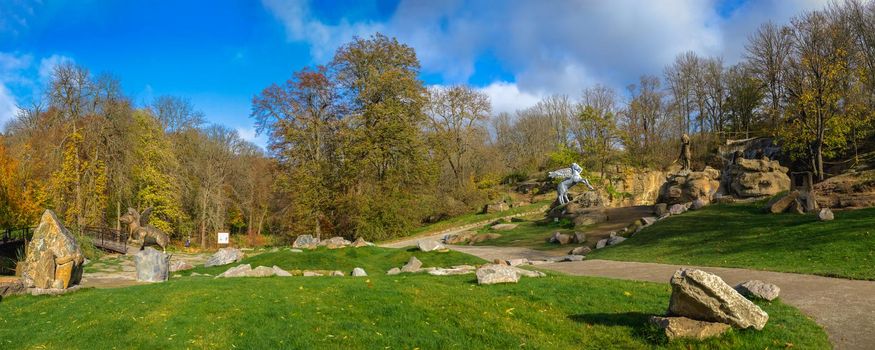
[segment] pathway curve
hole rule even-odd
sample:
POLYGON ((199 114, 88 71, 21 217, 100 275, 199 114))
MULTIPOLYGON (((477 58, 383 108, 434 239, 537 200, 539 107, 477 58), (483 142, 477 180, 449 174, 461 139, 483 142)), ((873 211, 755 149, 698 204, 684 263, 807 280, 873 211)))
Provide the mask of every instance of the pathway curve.
POLYGON ((498 220, 514 218, 515 217, 522 217, 542 213, 549 207, 545 206, 533 211, 513 214, 480 221, 460 226, 450 228, 435 232, 426 233, 415 236, 393 241, 379 243, 379 247, 396 248, 402 248, 410 246, 417 246, 419 241, 431 241, 440 239, 447 235, 459 233, 468 230, 481 227, 498 220))
MULTIPOLYGON (((857 349, 866 350, 875 348, 875 282, 832 278, 810 275, 731 268, 707 267, 601 260, 586 260, 578 262, 569 262, 545 264, 537 267, 573 275, 584 276, 593 276, 667 283, 677 269, 685 267, 697 268, 718 275, 731 286, 746 280, 757 279, 778 285, 781 289, 781 300, 796 307, 811 317, 826 330, 832 343, 836 349, 857 349)), ((471 254, 487 260, 521 258, 543 258, 547 253, 530 249, 513 247, 459 246, 450 246, 451 249, 471 254)))

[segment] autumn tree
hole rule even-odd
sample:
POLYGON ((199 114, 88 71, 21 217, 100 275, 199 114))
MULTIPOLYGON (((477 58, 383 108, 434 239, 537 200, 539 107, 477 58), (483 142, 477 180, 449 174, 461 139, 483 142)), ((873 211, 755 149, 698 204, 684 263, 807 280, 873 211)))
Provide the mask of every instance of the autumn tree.
POLYGON ((573 124, 575 137, 580 147, 581 153, 586 160, 598 170, 603 178, 606 176, 608 164, 613 161, 616 156, 616 147, 621 138, 617 126, 616 112, 617 104, 615 91, 603 85, 598 85, 584 90, 582 97, 577 106, 577 114, 573 124))
POLYGON ((788 64, 789 68, 786 87, 789 101, 787 123, 780 129, 786 147, 797 156, 805 155, 809 160, 812 168, 819 179, 824 180, 824 155, 829 156, 838 148, 847 144, 846 137, 850 130, 851 122, 855 117, 847 112, 856 110, 847 104, 851 78, 850 54, 851 44, 849 34, 838 24, 830 21, 822 12, 811 12, 793 20, 791 33, 792 49, 788 64))
POLYGON ((436 87, 429 89, 429 98, 426 115, 428 116, 431 140, 435 150, 451 169, 455 187, 463 187, 465 179, 470 175, 470 161, 466 158, 472 150, 475 141, 481 141, 478 137, 482 131, 482 123, 488 119, 491 109, 491 105, 487 95, 466 86, 454 86, 450 87, 436 87))

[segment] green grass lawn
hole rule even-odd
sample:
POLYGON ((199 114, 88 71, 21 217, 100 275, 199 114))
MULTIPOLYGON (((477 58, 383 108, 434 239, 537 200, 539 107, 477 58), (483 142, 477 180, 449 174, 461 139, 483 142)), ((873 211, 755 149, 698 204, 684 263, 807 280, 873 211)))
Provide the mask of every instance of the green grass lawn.
POLYGON ((257 266, 271 266, 276 265, 287 270, 339 270, 349 274, 353 268, 360 267, 370 274, 377 274, 381 275, 393 267, 400 267, 407 263, 411 256, 415 256, 422 262, 424 267, 445 267, 468 264, 475 265, 484 264, 484 260, 474 256, 453 251, 427 253, 423 253, 416 248, 394 249, 374 247, 348 248, 331 250, 321 247, 315 250, 298 253, 293 252, 287 248, 272 252, 263 253, 246 258, 240 262, 228 265, 205 268, 201 266, 194 269, 180 272, 186 276, 194 272, 216 275, 221 273, 231 267, 241 264, 250 264, 253 268, 257 266))
POLYGON ((476 231, 480 233, 498 233, 502 235, 501 237, 494 239, 477 243, 474 245, 487 246, 504 246, 527 247, 539 250, 545 250, 562 249, 569 250, 572 245, 561 246, 553 243, 549 243, 547 240, 554 232, 569 233, 574 233, 574 224, 567 220, 563 220, 558 222, 539 220, 526 220, 519 222, 511 222, 519 226, 511 230, 500 231, 491 229, 488 225, 476 231))
MULTIPOLYGON (((512 208, 506 211, 486 214, 478 213, 473 213, 457 216, 428 225, 419 227, 412 232, 410 236, 415 236, 419 234, 434 232, 487 220, 491 220, 511 215, 528 212, 535 211, 551 203, 551 201, 542 201, 528 205, 512 208)), ((405 239, 410 237, 401 237, 405 239)))
MULTIPOLYGON (((371 277, 285 277, 214 279, 209 277, 180 277, 165 283, 114 289, 89 289, 61 296, 14 296, 0 301, 0 349, 99 349, 122 348, 163 349, 189 348, 296 349, 310 348, 389 349, 505 349, 516 348, 561 349, 742 348, 756 349, 788 347, 819 349, 830 348, 826 334, 811 320, 781 302, 758 302, 771 317, 764 331, 736 330, 706 342, 667 341, 658 330, 646 324, 648 316, 666 311, 671 288, 666 284, 554 275, 543 278, 524 278, 516 285, 477 286, 473 275, 445 277, 422 275, 386 276, 376 271, 396 264, 408 251, 393 253, 377 248, 360 248, 359 256, 351 254, 352 249, 298 253, 264 253, 245 262, 319 269, 338 269, 342 266, 371 266, 371 277)), ((426 265, 471 262, 477 259, 449 253, 415 253, 426 265)))
POLYGON ((875 280, 875 208, 849 211, 835 211, 835 221, 819 222, 815 215, 783 214, 768 214, 761 211, 761 203, 750 204, 715 205, 669 218, 643 230, 622 244, 593 252, 587 258, 709 266, 736 267, 811 274, 857 279, 875 280))

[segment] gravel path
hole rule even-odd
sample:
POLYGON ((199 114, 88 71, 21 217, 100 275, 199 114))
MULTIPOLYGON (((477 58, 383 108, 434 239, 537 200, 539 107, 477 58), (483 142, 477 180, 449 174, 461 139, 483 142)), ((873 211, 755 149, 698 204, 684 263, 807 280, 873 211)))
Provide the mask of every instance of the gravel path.
MULTIPOLYGON (((781 289, 781 300, 798 308, 813 319, 826 330, 832 343, 836 349, 857 349, 866 350, 875 348, 875 286, 875 282, 832 278, 810 275, 731 268, 705 267, 601 260, 584 260, 586 261, 545 264, 538 267, 572 275, 593 276, 667 283, 674 272, 681 267, 693 267, 718 275, 731 285, 747 280, 757 279, 778 285, 781 289)), ((507 247, 465 246, 450 246, 451 249, 481 257, 487 260, 521 258, 537 259, 546 257, 545 252, 524 248, 507 247)))

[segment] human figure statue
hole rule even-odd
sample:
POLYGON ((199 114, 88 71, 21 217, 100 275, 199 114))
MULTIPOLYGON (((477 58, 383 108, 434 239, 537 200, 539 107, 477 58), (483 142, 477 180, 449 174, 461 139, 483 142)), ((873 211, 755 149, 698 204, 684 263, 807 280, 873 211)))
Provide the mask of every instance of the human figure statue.
POLYGON ((119 221, 128 225, 129 231, 129 243, 137 242, 140 246, 139 247, 141 250, 145 244, 146 237, 151 238, 166 252, 166 247, 169 243, 169 238, 165 233, 154 227, 148 224, 152 209, 151 207, 140 213, 132 208, 128 208, 128 212, 119 218, 119 221))
POLYGON ((565 168, 547 173, 550 178, 559 178, 564 179, 557 187, 559 205, 566 205, 570 200, 567 194, 569 188, 578 183, 584 183, 590 190, 594 190, 589 181, 581 176, 582 168, 577 163, 573 163, 570 168, 565 168))
POLYGON ((687 171, 691 170, 691 158, 690 139, 687 134, 682 134, 682 142, 680 154, 677 160, 681 162, 682 170, 687 171))

